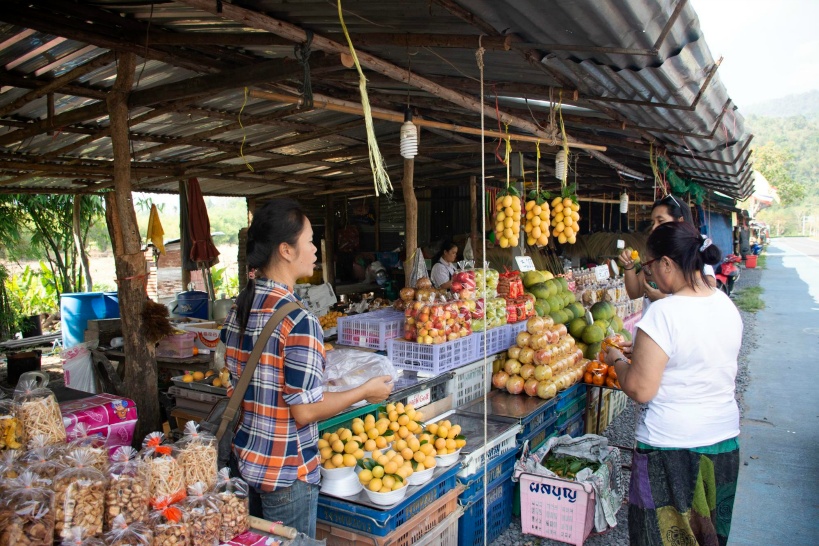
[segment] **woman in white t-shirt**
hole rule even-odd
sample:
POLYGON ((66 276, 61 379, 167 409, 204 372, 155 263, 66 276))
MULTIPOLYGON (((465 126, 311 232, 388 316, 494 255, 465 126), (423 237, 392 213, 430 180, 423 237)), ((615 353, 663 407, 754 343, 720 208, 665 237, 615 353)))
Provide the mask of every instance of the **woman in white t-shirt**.
MULTIPOLYGON (((667 295, 650 284, 641 271, 636 270, 634 262, 629 252, 624 250, 619 257, 619 262, 623 265, 626 290, 631 299, 637 299, 643 296, 643 315, 652 302, 665 298, 667 295)), ((692 215, 689 206, 681 199, 670 194, 665 197, 654 202, 651 214, 652 232, 660 225, 669 222, 686 222, 694 226, 692 215)), ((712 265, 706 264, 703 269, 703 273, 709 286, 716 287, 715 271, 712 265)))
POLYGON ((451 286, 451 279, 455 272, 455 263, 459 247, 450 241, 445 241, 442 245, 440 251, 433 257, 433 264, 430 277, 433 284, 436 288, 443 289, 449 289, 451 286))
MULTIPOLYGON (((653 303, 637 326, 631 362, 616 348, 609 349, 605 361, 614 367, 623 390, 629 397, 642 404, 636 434, 638 444, 633 456, 629 506, 629 529, 631 545, 663 544, 666 537, 673 536, 675 544, 725 545, 729 536, 739 463, 739 414, 735 396, 735 382, 743 325, 737 308, 726 295, 708 285, 702 272, 704 265, 719 263, 721 251, 686 222, 669 222, 657 227, 648 239, 643 272, 663 293, 675 295, 653 303)), ((623 347, 629 352, 631 343, 626 342, 623 347)))

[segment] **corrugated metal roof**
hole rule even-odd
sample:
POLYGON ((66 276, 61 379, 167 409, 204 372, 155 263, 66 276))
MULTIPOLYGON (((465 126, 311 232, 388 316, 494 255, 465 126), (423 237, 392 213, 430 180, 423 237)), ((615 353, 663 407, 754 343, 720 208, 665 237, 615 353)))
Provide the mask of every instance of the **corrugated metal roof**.
MULTIPOLYGON (((480 34, 491 31, 526 43, 509 51, 487 50, 484 56, 487 95, 545 96, 550 86, 577 89, 581 96, 574 103, 596 112, 590 116, 576 110, 567 130, 607 144, 610 159, 649 175, 648 142, 666 152, 676 171, 720 192, 744 197, 752 186, 749 135, 720 80, 692 7, 684 0, 482 0, 385 2, 367 0, 345 4, 345 21, 353 37, 371 34, 465 36, 463 47, 404 47, 397 42, 359 47, 391 63, 475 97, 479 89, 475 52, 480 34), (471 15, 471 24, 457 14, 459 8, 471 15)), ((139 55, 133 91, 138 92, 244 66, 250 74, 257 64, 293 56, 293 46, 278 38, 248 45, 205 43, 171 44, 202 32, 268 38, 269 33, 190 6, 184 1, 157 4, 136 0, 88 0, 69 4, 53 0, 8 5, 0 23, 0 86, 0 190, 92 191, 109 185, 111 153, 107 114, 93 115, 16 139, 10 135, 49 117, 46 96, 24 101, 33 90, 75 70, 85 72, 53 89, 54 115, 72 114, 100 103, 116 79, 116 62, 85 71, 83 66, 116 48, 139 55)), ((283 105, 247 97, 243 87, 228 89, 133 108, 130 113, 135 173, 142 191, 177 191, 178 180, 197 175, 205 193, 254 196, 280 191, 312 194, 333 188, 365 187, 370 182, 363 126, 346 126, 358 116, 319 110, 289 110, 283 105), (241 168, 246 162, 259 168, 254 172, 241 168), (328 152, 351 147, 351 154, 328 152)), ((472 136, 453 140, 441 132, 425 133, 418 162, 419 182, 435 185, 478 173, 480 159, 472 136)), ((334 3, 323 1, 246 0, 242 7, 336 38, 341 30, 334 3)), ((408 99, 422 116, 463 125, 480 126, 476 113, 413 88, 408 99)), ((372 104, 400 111, 407 100, 407 85, 367 71, 372 104)), ((578 167, 587 178, 589 191, 611 191, 620 177, 610 166, 582 157, 578 167)), ((327 94, 356 99, 357 87, 346 72, 314 72, 313 86, 327 94)), ((401 161, 397 154, 398 124, 376 121, 376 131, 392 177, 400 177, 401 161)), ((301 75, 286 81, 285 90, 299 86, 301 75)), ((529 115, 519 103, 514 113, 528 119, 529 115)), ((262 81, 254 87, 277 89, 262 81)))

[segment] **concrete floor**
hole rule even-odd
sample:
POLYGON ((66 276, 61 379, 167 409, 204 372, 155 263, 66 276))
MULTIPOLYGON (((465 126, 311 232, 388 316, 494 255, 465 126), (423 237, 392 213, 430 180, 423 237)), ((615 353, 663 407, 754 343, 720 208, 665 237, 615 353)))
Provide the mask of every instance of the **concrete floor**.
POLYGON ((803 239, 776 239, 767 250, 767 267, 761 279, 765 309, 757 313, 756 332, 759 346, 749 356, 750 384, 744 396, 746 409, 741 425, 741 465, 729 545, 780 545, 795 546, 819 544, 819 411, 817 351, 819 347, 819 241, 803 239))

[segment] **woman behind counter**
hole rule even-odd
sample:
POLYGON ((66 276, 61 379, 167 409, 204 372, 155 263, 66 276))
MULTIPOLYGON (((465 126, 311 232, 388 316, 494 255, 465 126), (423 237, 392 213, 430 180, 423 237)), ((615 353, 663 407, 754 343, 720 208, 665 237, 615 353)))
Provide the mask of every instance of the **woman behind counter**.
MULTIPOLYGON (((243 413, 233 440, 233 464, 251 488, 251 514, 272 521, 280 521, 314 538, 320 477, 317 422, 335 416, 352 405, 363 400, 373 403, 384 401, 392 391, 391 376, 374 378, 357 388, 343 392, 323 392, 325 357, 322 330, 316 317, 305 309, 297 309, 289 314, 268 340, 242 403, 243 413)), ((292 291, 297 278, 311 276, 316 258, 311 223, 295 200, 277 199, 265 204, 255 215, 248 231, 247 248, 247 267, 257 271, 255 280, 250 280, 227 317, 222 332, 222 339, 226 346, 226 364, 235 382, 266 323, 279 307, 289 302, 300 301, 292 291)))
MULTIPOLYGON (((605 362, 615 367, 622 389, 629 397, 642 404, 636 432, 637 448, 633 455, 629 505, 629 532, 631 545, 660 545, 672 536, 674 543, 707 546, 725 546, 729 536, 739 465, 739 414, 735 396, 735 382, 743 325, 737 308, 725 294, 709 286, 703 273, 703 265, 719 263, 721 251, 686 222, 668 222, 657 227, 648 239, 643 271, 647 279, 655 281, 660 290, 673 296, 654 302, 639 322, 630 365, 620 350, 610 347, 605 362)), ((624 343, 627 352, 631 343, 624 343)))
POLYGON ((430 277, 435 288, 444 289, 449 289, 451 286, 451 279, 455 272, 455 263, 458 251, 458 246, 451 241, 445 241, 442 245, 440 250, 432 259, 433 264, 430 277))

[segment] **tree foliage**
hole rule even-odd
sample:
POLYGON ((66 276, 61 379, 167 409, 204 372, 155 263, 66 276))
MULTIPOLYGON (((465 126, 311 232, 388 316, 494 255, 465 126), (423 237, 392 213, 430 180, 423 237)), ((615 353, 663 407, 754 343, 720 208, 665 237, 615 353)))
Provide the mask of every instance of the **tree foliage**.
POLYGON ((772 143, 768 143, 755 149, 755 160, 754 167, 764 175, 771 185, 775 187, 783 206, 788 206, 799 202, 806 196, 805 186, 793 179, 791 174, 793 166, 793 155, 788 151, 772 143))

